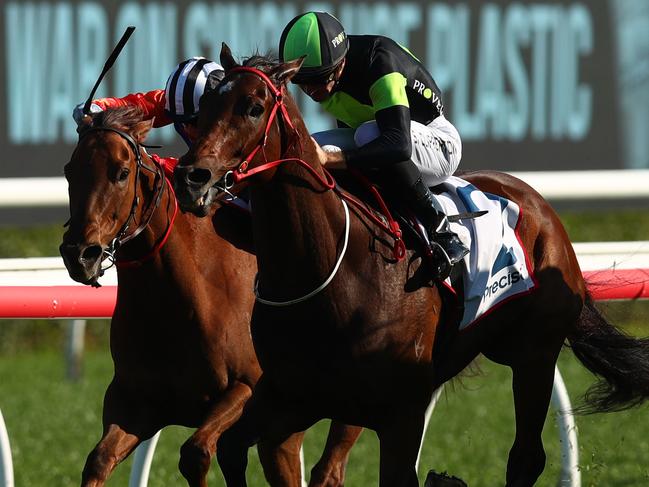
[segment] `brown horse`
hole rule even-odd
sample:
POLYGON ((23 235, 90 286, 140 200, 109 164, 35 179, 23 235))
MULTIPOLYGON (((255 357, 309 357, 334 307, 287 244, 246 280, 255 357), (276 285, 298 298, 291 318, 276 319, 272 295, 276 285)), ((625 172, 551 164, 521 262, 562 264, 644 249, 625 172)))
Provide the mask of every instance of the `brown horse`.
MULTIPOLYGON (((178 213, 173 190, 163 171, 140 146, 153 123, 143 120, 138 108, 120 108, 86 119, 87 125, 65 170, 69 185, 71 219, 60 249, 70 276, 78 282, 96 285, 105 256, 116 259, 119 284, 117 302, 111 325, 111 350, 115 368, 114 377, 106 392, 103 413, 104 436, 89 455, 82 476, 82 486, 102 486, 114 468, 140 444, 166 425, 177 424, 198 428, 182 447, 179 468, 191 486, 206 486, 206 476, 221 433, 237 420, 261 373, 251 341, 249 324, 253 300, 252 287, 257 265, 250 251, 252 240, 249 221, 236 209, 221 207, 209 218, 201 219, 189 214, 178 213)), ((296 435, 280 446, 266 441, 259 452, 266 475, 271 482, 295 487, 300 485, 299 447, 302 435, 296 435)), ((312 475, 324 485, 342 485, 347 454, 360 429, 334 426, 327 452, 312 475)), ((222 466, 227 485, 236 484, 244 471, 233 470, 222 466)))
POLYGON ((208 193, 216 188, 226 189, 250 175, 254 236, 259 270, 257 288, 259 298, 252 317, 253 341, 264 372, 240 420, 226 436, 235 444, 234 431, 249 440, 228 460, 233 463, 245 461, 245 448, 261 434, 281 439, 326 417, 375 429, 380 441, 380 486, 418 486, 415 464, 423 428, 425 410, 434 389, 463 370, 479 353, 512 368, 517 433, 510 453, 506 477, 506 486, 532 486, 544 468, 545 458, 541 435, 552 391, 555 363, 566 338, 580 361, 605 380, 589 399, 594 410, 613 410, 637 404, 649 397, 649 343, 623 335, 603 320, 590 302, 575 254, 557 215, 536 191, 516 178, 496 172, 477 172, 464 176, 480 189, 513 200, 523 209, 519 232, 538 284, 534 292, 504 305, 476 325, 458 333, 453 325, 456 309, 444 301, 437 286, 431 285, 420 253, 408 242, 407 259, 396 261, 381 229, 359 212, 352 212, 349 223, 342 203, 318 163, 314 144, 285 85, 301 66, 301 60, 280 64, 254 56, 240 68, 225 45, 220 56, 227 73, 217 89, 201 99, 198 141, 175 169, 178 200, 187 210, 204 211, 208 193), (308 299, 281 307, 267 302, 289 302, 317 289, 308 299), (262 162, 290 159, 259 172, 262 162), (339 263, 338 273, 331 279, 332 268, 339 263), (350 224, 348 243, 345 227, 350 224))

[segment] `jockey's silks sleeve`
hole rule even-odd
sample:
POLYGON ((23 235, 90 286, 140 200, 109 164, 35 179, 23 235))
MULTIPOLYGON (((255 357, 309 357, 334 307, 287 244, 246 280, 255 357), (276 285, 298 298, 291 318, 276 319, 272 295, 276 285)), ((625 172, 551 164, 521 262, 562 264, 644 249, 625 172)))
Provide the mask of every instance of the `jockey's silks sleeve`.
POLYGON ((410 130, 410 121, 415 120, 426 125, 443 113, 441 93, 432 77, 419 61, 406 49, 387 37, 379 36, 349 36, 350 47, 342 75, 330 98, 322 103, 324 109, 336 117, 338 122, 357 129, 365 121, 376 120, 380 133, 378 138, 360 148, 345 151, 348 164, 374 167, 402 161, 411 157, 412 150, 410 130))
POLYGON ((174 169, 178 162, 178 158, 172 157, 161 157, 156 154, 151 154, 150 156, 156 163, 162 167, 166 175, 169 179, 173 179, 173 173, 174 169))
POLYGON ((127 106, 137 106, 141 108, 145 115, 145 119, 150 119, 155 117, 154 123, 154 127, 160 127, 168 125, 172 123, 172 121, 165 111, 165 91, 160 89, 151 91, 144 93, 140 93, 130 94, 121 98, 103 98, 92 101, 103 109, 115 108, 127 106))

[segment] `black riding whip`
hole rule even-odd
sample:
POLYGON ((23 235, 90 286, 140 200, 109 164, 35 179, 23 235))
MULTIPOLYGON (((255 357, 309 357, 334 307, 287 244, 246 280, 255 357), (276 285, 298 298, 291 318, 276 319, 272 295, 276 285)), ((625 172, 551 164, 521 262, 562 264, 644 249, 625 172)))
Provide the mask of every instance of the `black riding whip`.
POLYGON ((83 114, 89 114, 90 107, 93 98, 98 87, 105 75, 110 69, 121 52, 126 43, 135 29, 135 26, 129 26, 113 50, 106 62, 101 73, 98 78, 89 96, 84 105, 83 110, 83 114))

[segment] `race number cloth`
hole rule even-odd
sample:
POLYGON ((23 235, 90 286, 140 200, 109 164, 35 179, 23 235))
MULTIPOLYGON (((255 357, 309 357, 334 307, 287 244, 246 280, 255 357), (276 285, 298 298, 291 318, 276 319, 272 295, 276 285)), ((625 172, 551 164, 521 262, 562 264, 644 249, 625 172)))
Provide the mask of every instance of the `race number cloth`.
POLYGON ((450 223, 451 228, 471 251, 464 259, 464 312, 459 328, 463 329, 473 324, 499 305, 508 300, 531 292, 536 285, 528 258, 521 244, 516 230, 522 212, 516 203, 493 194, 485 193, 466 181, 456 177, 450 177, 441 185, 444 191, 436 196, 448 215, 487 210, 489 212, 481 217, 450 223))

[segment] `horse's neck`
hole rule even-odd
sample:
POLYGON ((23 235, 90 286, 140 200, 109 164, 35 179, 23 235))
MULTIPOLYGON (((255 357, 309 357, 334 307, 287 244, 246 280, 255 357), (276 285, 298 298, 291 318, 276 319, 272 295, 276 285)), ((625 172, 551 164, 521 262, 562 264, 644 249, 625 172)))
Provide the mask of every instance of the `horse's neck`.
MULTIPOLYGON (((293 162, 286 162, 278 171, 271 182, 252 188, 253 225, 262 294, 267 286, 262 283, 272 283, 272 290, 277 298, 291 298, 319 285, 330 272, 337 255, 338 245, 344 229, 344 219, 340 199, 331 191, 326 191, 307 170, 293 162)), ((311 164, 322 175, 321 167, 311 164)))
MULTIPOLYGON (((250 254, 253 246, 249 223, 244 215, 239 216, 237 210, 221 209, 212 217, 200 218, 176 209, 175 196, 165 180, 165 188, 159 204, 155 209, 149 224, 137 237, 120 249, 119 260, 136 261, 146 257, 138 268, 139 272, 129 274, 130 280, 157 281, 166 286, 177 289, 186 285, 186 280, 195 281, 193 274, 226 276, 239 265, 245 266, 244 259, 251 262, 255 259, 250 254), (163 245, 155 253, 150 253, 169 233, 163 245)), ((153 190, 145 185, 143 189, 143 209, 156 197, 153 190)), ((227 288, 230 284, 224 283, 222 287, 227 288)))

